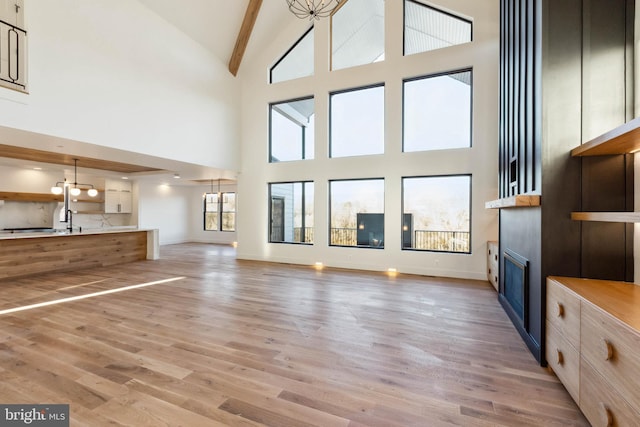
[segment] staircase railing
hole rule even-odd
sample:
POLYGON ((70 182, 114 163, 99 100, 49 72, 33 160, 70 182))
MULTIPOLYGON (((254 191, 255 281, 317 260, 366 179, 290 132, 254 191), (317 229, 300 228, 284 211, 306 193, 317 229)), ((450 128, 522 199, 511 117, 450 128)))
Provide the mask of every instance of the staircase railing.
POLYGON ((4 21, 0 20, 0 85, 6 87, 22 91, 26 91, 27 83, 27 49, 27 32, 23 29, 4 21))

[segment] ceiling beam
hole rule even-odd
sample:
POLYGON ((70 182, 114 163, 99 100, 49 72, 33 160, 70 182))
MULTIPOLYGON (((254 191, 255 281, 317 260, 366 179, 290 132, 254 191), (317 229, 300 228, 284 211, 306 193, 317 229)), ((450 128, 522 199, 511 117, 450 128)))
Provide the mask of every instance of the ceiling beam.
POLYGON ((260 9, 263 0, 249 0, 249 2, 236 42, 229 64, 229 71, 235 76, 236 76, 240 66, 247 45, 260 9))

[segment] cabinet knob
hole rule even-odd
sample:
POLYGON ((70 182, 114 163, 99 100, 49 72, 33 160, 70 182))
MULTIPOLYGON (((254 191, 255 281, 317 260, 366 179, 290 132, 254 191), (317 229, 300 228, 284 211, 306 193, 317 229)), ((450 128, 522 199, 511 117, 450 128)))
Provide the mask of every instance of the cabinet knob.
POLYGON ((614 417, 612 411, 608 408, 606 404, 602 402, 600 402, 601 409, 601 413, 603 424, 607 427, 613 427, 614 425, 614 417))
POLYGON ((564 357, 562 351, 559 349, 557 349, 557 364, 559 365, 563 365, 564 363, 564 357))
POLYGON ((562 303, 558 302, 557 305, 557 316, 560 317, 564 317, 564 313, 565 313, 564 307, 562 303))
POLYGON ((610 341, 606 339, 603 340, 604 346, 604 350, 603 354, 606 361, 607 360, 608 361, 612 359, 614 355, 614 348, 610 341))

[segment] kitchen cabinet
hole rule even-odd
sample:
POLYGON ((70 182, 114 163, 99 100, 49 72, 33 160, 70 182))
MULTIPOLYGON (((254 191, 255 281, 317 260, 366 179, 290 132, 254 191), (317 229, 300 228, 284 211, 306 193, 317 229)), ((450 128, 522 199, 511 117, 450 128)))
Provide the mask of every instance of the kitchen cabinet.
POLYGON ((132 188, 131 183, 127 181, 106 179, 105 182, 105 207, 104 209, 105 213, 132 213, 132 188))

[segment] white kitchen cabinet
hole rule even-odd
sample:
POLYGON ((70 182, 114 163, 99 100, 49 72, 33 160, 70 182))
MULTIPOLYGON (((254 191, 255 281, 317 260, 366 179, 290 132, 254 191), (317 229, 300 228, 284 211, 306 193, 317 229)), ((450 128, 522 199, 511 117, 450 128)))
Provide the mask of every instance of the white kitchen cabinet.
POLYGON ((107 179, 105 182, 105 213, 132 213, 132 187, 130 182, 121 180, 113 180, 107 179))

